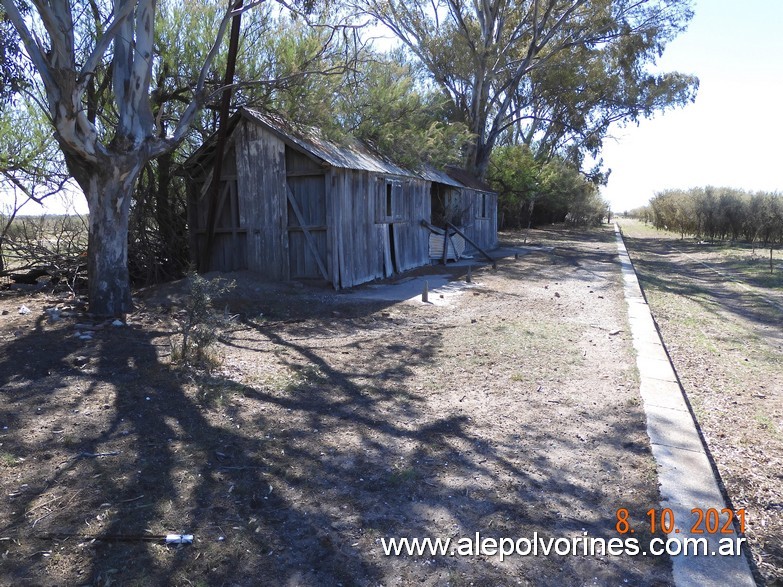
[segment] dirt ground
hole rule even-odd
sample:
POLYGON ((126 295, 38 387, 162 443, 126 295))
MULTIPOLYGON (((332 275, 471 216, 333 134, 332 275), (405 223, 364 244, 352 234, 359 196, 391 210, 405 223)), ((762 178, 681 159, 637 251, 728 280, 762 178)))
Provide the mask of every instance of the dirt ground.
MULTIPOLYGON (((0 330, 0 584, 5 585, 574 585, 671 585, 671 564, 667 558, 620 556, 454 556, 384 556, 381 540, 391 537, 534 537, 616 537, 616 511, 624 506, 639 523, 659 501, 657 478, 646 432, 612 229, 590 231, 534 230, 532 240, 555 249, 502 260, 496 269, 474 269, 474 284, 443 304, 371 301, 307 284, 265 285, 247 274, 233 275, 239 284, 227 303, 238 316, 235 331, 219 348, 222 363, 208 375, 171 365, 171 343, 184 284, 173 284, 140 293, 127 326, 105 325, 86 340, 76 335, 89 320, 71 298, 46 294, 1 294, 0 330), (167 546, 152 539, 164 533, 194 534, 192 545, 167 546), (51 323, 44 309, 60 308, 62 319, 51 323)), ((510 245, 521 242, 518 235, 505 234, 510 245)), ((636 538, 650 540, 640 523, 636 538)))
POLYGON ((700 427, 734 508, 747 509, 747 535, 757 568, 769 586, 783 586, 783 369, 783 267, 779 263, 780 250, 770 273, 768 252, 739 244, 713 244, 653 230, 637 222, 621 221, 626 244, 680 380, 697 417, 700 427))

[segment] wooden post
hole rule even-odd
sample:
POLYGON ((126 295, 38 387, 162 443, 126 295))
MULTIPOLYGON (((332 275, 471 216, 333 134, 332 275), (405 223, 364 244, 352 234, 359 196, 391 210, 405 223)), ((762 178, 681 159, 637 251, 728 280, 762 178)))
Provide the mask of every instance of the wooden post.
POLYGON ((467 270, 466 283, 472 283, 472 265, 469 265, 467 270))
POLYGON ((428 281, 425 280, 422 295, 422 302, 427 303, 428 303, 428 281))
MULTIPOLYGON (((214 243, 216 225, 218 218, 217 209, 223 161, 228 130, 229 113, 241 25, 241 13, 238 13, 232 20, 224 81, 224 87, 219 108, 219 124, 215 154, 215 158, 211 186, 211 193, 208 206, 206 242, 204 251, 200 254, 199 265, 199 270, 208 272, 214 243)), ((236 0, 232 9, 242 8, 244 0, 236 0)))
POLYGON ((496 269, 497 265, 495 260, 487 253, 476 243, 471 239, 464 234, 459 228, 450 223, 446 223, 447 228, 452 228, 455 232, 461 236, 468 242, 472 245, 486 258, 487 258, 492 265, 493 269, 496 269))

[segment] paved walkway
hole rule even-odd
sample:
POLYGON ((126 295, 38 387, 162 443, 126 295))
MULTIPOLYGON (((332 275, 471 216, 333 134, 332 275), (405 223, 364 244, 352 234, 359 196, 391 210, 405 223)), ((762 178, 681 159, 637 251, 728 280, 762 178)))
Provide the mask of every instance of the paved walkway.
MULTIPOLYGON (((438 273, 440 266, 434 266, 433 274, 402 278, 392 283, 368 284, 358 286, 345 294, 361 299, 402 302, 406 301, 421 302, 426 281, 428 291, 428 303, 440 306, 448 305, 456 298, 472 285, 463 281, 452 280, 450 274, 438 273)), ((541 251, 548 252, 552 251, 554 247, 525 246, 497 248, 489 252, 490 256, 497 260, 507 257, 524 255, 541 251)), ((486 265, 486 259, 478 253, 474 253, 471 257, 464 257, 458 261, 449 263, 449 267, 470 267, 477 269, 486 265)))
MULTIPOLYGON (((705 512, 714 507, 718 512, 727 507, 697 428, 641 290, 618 227, 615 225, 617 243, 624 281, 625 292, 641 384, 641 393, 647 418, 647 429, 651 442, 653 454, 657 462, 662 500, 661 509, 668 508, 673 512, 677 531, 669 536, 682 540, 688 538, 708 538, 707 556, 672 556, 674 581, 677 587, 726 587, 756 586, 746 556, 721 556, 717 554, 721 545, 732 539, 736 548, 738 536, 732 530, 732 534, 693 534, 689 531, 698 518, 691 510, 697 508, 705 512)), ((720 516, 721 527, 728 516, 724 514, 720 516)))

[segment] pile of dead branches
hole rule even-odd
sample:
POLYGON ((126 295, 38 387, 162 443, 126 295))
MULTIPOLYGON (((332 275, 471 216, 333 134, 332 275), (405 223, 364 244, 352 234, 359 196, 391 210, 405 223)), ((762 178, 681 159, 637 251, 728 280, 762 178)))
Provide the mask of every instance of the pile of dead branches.
POLYGON ((3 233, 0 242, 0 275, 4 280, 23 285, 58 288, 65 288, 75 291, 80 288, 86 280, 86 271, 88 230, 85 219, 78 215, 16 217, 3 233))

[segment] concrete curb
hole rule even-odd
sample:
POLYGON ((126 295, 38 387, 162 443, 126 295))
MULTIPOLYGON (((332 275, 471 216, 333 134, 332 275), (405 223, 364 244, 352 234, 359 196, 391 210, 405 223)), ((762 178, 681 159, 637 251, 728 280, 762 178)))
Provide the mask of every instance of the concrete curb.
MULTIPOLYGON (((704 512, 713 507, 719 513, 727 507, 701 437, 685 399, 680 385, 653 320, 625 246, 619 227, 615 224, 616 237, 633 340, 640 377, 640 390, 647 419, 647 430, 658 469, 662 504, 657 517, 659 522, 663 508, 671 509, 677 530, 668 536, 678 540, 707 538, 707 555, 696 556, 680 554, 671 556, 675 587, 721 587, 728 585, 739 587, 756 585, 749 563, 744 554, 747 546, 742 547, 743 554, 732 556, 717 554, 721 545, 732 539, 736 551, 738 535, 734 532, 707 534, 704 522, 696 528, 706 532, 702 534, 691 533, 692 527, 698 520, 698 513, 691 512, 695 507, 704 512)), ((724 512, 719 518, 721 528, 729 516, 724 512)), ((665 540, 665 535, 657 534, 665 540)))

